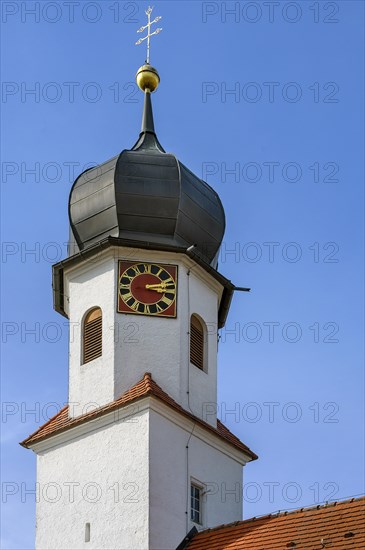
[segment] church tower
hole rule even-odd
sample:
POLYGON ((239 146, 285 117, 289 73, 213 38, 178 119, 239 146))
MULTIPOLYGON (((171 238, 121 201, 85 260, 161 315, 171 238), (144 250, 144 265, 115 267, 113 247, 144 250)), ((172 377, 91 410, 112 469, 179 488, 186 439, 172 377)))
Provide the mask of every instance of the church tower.
POLYGON ((99 550, 176 549, 192 529, 202 529, 239 520, 242 516, 242 466, 258 457, 217 419, 217 331, 224 325, 235 286, 217 271, 217 258, 225 227, 224 209, 216 192, 161 146, 155 132, 151 98, 161 79, 148 60, 137 72, 137 82, 145 97, 141 132, 134 146, 108 161, 81 174, 72 187, 69 200, 70 255, 53 267, 54 308, 70 322, 68 405, 21 444, 36 453, 39 496, 37 504, 36 548, 46 550, 94 549, 99 550))

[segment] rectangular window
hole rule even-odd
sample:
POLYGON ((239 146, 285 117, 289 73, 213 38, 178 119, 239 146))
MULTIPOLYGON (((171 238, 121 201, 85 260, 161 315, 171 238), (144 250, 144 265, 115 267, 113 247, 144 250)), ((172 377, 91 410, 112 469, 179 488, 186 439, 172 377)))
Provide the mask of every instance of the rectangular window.
POLYGON ((191 487, 191 520, 195 523, 202 524, 202 489, 198 486, 192 482, 191 487))

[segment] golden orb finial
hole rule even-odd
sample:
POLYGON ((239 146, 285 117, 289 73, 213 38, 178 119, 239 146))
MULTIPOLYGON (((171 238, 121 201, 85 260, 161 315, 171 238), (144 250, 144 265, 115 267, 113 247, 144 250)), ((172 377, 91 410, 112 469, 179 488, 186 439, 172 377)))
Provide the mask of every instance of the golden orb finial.
POLYGON ((148 91, 152 92, 156 90, 160 82, 160 78, 158 72, 155 68, 148 64, 145 64, 139 68, 136 74, 136 82, 139 87, 143 92, 148 91))

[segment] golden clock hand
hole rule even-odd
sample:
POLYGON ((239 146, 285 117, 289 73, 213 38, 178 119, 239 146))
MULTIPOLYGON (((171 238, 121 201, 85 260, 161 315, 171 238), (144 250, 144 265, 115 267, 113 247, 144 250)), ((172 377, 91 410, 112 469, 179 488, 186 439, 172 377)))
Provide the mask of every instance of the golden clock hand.
POLYGON ((156 284, 146 284, 145 287, 146 289, 163 288, 164 286, 164 284, 163 283, 160 283, 156 284))
POLYGON ((160 293, 165 293, 166 291, 167 290, 163 287, 159 285, 146 285, 146 289, 154 291, 160 293))
POLYGON ((171 289, 170 290, 174 289, 174 285, 170 286, 171 284, 172 283, 166 284, 168 283, 161 283, 159 284, 146 284, 145 287, 147 289, 159 291, 167 290, 171 289))

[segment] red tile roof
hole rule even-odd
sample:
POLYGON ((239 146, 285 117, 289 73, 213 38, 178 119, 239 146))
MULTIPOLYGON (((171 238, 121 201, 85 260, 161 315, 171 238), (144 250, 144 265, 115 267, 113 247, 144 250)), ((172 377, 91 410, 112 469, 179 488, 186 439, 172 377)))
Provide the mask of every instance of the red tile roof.
POLYGON ((284 550, 288 549, 297 550, 319 550, 323 548, 333 550, 360 550, 365 548, 365 497, 356 499, 282 513, 268 515, 210 529, 197 533, 185 548, 189 550, 284 550))
POLYGON ((29 448, 35 443, 61 432, 120 408, 130 403, 148 396, 153 396, 206 429, 246 454, 253 460, 258 458, 256 454, 252 451, 232 433, 228 429, 220 420, 217 420, 217 428, 215 428, 186 410, 170 397, 152 378, 150 373, 146 373, 141 381, 140 381, 116 400, 106 405, 88 413, 71 419, 68 414, 68 405, 63 408, 47 422, 22 442, 20 444, 24 447, 29 448))

